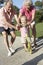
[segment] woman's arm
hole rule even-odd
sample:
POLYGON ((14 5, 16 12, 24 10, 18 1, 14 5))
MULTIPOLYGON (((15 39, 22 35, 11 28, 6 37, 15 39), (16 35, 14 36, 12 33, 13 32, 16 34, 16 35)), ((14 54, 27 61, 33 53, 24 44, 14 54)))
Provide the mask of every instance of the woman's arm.
POLYGON ((26 23, 29 25, 34 21, 36 12, 35 7, 32 11, 32 19, 28 22, 26 23))
POLYGON ((35 18, 36 10, 34 10, 36 9, 32 10, 32 17, 31 22, 33 22, 35 18))

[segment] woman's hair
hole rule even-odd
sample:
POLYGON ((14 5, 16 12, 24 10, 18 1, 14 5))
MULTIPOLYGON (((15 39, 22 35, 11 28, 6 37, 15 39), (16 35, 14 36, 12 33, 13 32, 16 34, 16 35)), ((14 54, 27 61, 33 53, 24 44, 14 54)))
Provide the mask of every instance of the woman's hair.
POLYGON ((33 4, 32 0, 24 0, 23 5, 33 5, 33 4))

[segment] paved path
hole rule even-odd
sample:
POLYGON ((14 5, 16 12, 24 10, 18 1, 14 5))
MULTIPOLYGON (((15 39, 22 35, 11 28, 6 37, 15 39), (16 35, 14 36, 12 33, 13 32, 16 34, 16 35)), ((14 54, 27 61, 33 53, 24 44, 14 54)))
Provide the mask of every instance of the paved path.
POLYGON ((0 65, 43 65, 43 39, 38 39, 37 43, 38 47, 37 46, 36 50, 33 51, 33 54, 29 54, 29 52, 25 52, 23 48, 23 44, 21 44, 20 37, 17 37, 13 45, 13 48, 16 49, 16 52, 13 56, 9 57, 7 55, 7 51, 5 46, 4 43, 2 36, 0 38, 0 65))

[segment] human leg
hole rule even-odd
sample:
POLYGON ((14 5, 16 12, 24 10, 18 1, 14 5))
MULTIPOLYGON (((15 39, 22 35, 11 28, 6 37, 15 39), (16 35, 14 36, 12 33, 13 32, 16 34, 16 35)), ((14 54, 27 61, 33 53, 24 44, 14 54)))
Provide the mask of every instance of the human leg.
POLYGON ((28 51, 27 47, 28 49, 28 45, 25 37, 21 37, 21 43, 22 43, 25 50, 26 51, 28 51))
POLYGON ((32 37, 34 41, 34 46, 36 46, 36 29, 35 24, 31 24, 32 36, 32 37))
POLYGON ((11 39, 9 45, 10 43, 10 48, 11 52, 15 52, 12 48, 12 46, 15 40, 16 36, 14 32, 15 31, 11 31, 10 33, 11 35, 11 39))
POLYGON ((4 42, 8 52, 8 56, 12 56, 10 55, 12 54, 9 48, 10 47, 9 44, 8 39, 8 35, 4 30, 2 33, 4 40, 4 42))
POLYGON ((3 30, 2 34, 4 38, 4 42, 8 51, 9 51, 9 47, 8 38, 8 34, 4 31, 3 30))

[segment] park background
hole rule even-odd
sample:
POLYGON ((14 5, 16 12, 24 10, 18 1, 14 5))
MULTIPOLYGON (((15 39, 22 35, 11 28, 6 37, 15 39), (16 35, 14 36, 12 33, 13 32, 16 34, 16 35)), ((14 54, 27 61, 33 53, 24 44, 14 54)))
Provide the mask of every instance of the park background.
MULTIPOLYGON (((36 14, 35 18, 36 26, 36 30, 37 34, 36 32, 36 37, 41 37, 39 38, 43 37, 43 0, 32 0, 33 2, 33 4, 36 8, 36 14)), ((12 0, 13 2, 14 9, 16 10, 17 14, 19 14, 19 9, 22 7, 23 3, 24 0, 12 0)), ((8 1, 6 0, 0 0, 0 8, 3 6, 5 1, 8 1)), ((16 35, 19 36, 20 36, 20 32, 18 31, 16 31, 16 35)), ((13 20, 14 24, 16 24, 15 19, 14 22, 13 20)), ((31 30, 30 31, 31 33, 31 30)))
MULTIPOLYGON (((2 35, 0 33, 0 65, 43 65, 43 4, 42 0, 33 0, 33 3, 36 8, 36 16, 35 17, 36 25, 37 37, 40 37, 37 39, 36 40, 37 47, 35 49, 34 44, 32 44, 33 50, 33 54, 28 53, 30 52, 25 52, 23 46, 22 42, 21 44, 20 32, 16 31, 16 35, 17 35, 16 39, 13 45, 13 50, 14 48, 16 52, 11 56, 9 58, 7 55, 7 50, 3 42, 4 42, 3 39, 2 35), (35 5, 35 3, 36 3, 36 4, 35 5), (41 37, 42 37, 42 38, 41 39, 41 37)), ((13 0, 14 7, 17 12, 18 15, 19 11, 19 10, 22 6, 22 4, 24 0, 13 0)), ((5 0, 0 0, 0 9, 4 4, 3 5, 4 1, 7 1, 5 0)), ((11 38, 10 39, 10 35, 8 38, 9 38, 9 42, 11 38)), ((14 24, 16 24, 15 21, 14 19, 14 24)))

